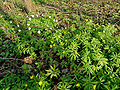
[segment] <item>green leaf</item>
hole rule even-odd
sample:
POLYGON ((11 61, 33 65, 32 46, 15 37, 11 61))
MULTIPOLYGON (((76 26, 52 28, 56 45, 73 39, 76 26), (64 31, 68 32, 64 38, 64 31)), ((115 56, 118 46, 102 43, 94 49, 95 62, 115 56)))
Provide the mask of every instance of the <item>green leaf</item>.
POLYGON ((22 67, 24 72, 26 73, 30 73, 32 66, 27 64, 23 64, 22 67))

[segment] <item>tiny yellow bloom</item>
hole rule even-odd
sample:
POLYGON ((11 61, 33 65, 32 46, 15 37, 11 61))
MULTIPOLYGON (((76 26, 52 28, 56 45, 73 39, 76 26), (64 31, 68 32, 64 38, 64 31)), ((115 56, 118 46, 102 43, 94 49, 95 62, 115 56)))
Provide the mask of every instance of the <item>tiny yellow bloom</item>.
POLYGON ((105 31, 102 32, 105 33, 105 31))
POLYGON ((85 20, 88 21, 88 19, 85 20))
POLYGON ((93 89, 96 89, 96 85, 95 86, 94 84, 93 89))
POLYGON ((50 45, 50 48, 52 48, 52 45, 50 45))
POLYGON ((80 35, 77 34, 76 36, 78 37, 80 35))
POLYGON ((55 44, 52 45, 55 46, 55 44))
POLYGON ((56 73, 55 75, 54 73, 54 77, 57 77, 56 73))
POLYGON ((75 44, 72 45, 75 46, 76 46, 76 42, 75 44))
POLYGON ((64 53, 65 53, 65 51, 61 52, 64 53))
POLYGON ((67 42, 67 40, 64 41, 67 42))
POLYGON ((77 87, 81 87, 80 86, 79 82, 78 84, 76 84, 77 87))
POLYGON ((60 36, 57 37, 60 38, 60 36))
POLYGON ((33 75, 29 77, 31 78, 29 79, 33 79, 33 75))
POLYGON ((44 29, 47 30, 47 28, 44 29))
POLYGON ((50 42, 53 43, 53 41, 50 42))
POLYGON ((95 31, 95 29, 92 30, 95 31))
POLYGON ((67 27, 64 28, 67 29, 67 27))
POLYGON ((25 88, 26 87, 29 85, 25 84, 25 88))
POLYGON ((43 83, 41 80, 38 84, 41 86, 43 83))
POLYGON ((95 46, 96 48, 96 43, 95 46))
POLYGON ((92 20, 89 21, 92 22, 92 20))
POLYGON ((110 27, 110 25, 107 25, 107 27, 110 27))

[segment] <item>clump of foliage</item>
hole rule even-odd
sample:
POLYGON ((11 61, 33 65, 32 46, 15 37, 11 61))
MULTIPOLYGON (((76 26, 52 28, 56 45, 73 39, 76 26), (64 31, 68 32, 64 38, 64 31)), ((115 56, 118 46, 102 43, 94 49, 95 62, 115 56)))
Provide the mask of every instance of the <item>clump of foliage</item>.
MULTIPOLYGON (((56 88, 62 90, 70 90, 79 89, 77 90, 83 89, 88 90, 86 89, 93 90, 98 89, 108 90, 112 89, 115 90, 120 89, 120 84, 119 86, 120 80, 120 41, 119 30, 119 24, 115 25, 112 23, 105 23, 107 22, 102 23, 100 22, 96 23, 93 18, 88 17, 88 19, 81 17, 80 19, 79 14, 72 16, 70 13, 70 17, 66 18, 61 14, 56 14, 55 10, 50 10, 46 13, 40 14, 29 13, 26 15, 15 15, 16 20, 6 14, 0 13, 0 20, 3 22, 0 22, 0 45, 1 43, 0 50, 0 57, 1 71, 5 72, 2 77, 0 81, 0 86, 1 90, 8 89, 14 89, 12 90, 22 89, 51 90, 56 88), (22 60, 28 56, 35 59, 30 63, 26 63, 22 60)), ((71 12, 69 8, 64 11, 71 12)), ((82 16, 86 17, 86 14, 83 13, 82 16)), ((47 1, 39 1, 42 3, 47 1)), ((62 3, 66 5, 63 0, 62 3)), ((37 2, 39 0, 34 0, 37 2)), ((103 18, 100 20, 104 20, 103 18)))

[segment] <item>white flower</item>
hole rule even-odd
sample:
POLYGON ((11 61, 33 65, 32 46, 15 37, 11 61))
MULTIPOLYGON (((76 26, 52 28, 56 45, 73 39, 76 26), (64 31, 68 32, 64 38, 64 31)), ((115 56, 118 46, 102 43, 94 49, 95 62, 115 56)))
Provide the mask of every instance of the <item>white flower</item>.
POLYGON ((30 24, 27 24, 27 26, 30 26, 30 24))
POLYGON ((51 28, 50 28, 51 30, 53 29, 51 28))
POLYGON ((20 28, 18 31, 21 32, 20 28))
POLYGON ((3 16, 2 14, 0 17, 2 18, 3 16))
POLYGON ((39 34, 42 32, 38 31, 38 35, 39 34))
POLYGON ((6 2, 3 2, 3 4, 6 4, 6 2))
POLYGON ((58 22, 58 20, 55 21, 58 22))
POLYGON ((19 25, 16 26, 19 27, 19 25))
POLYGON ((9 22, 12 23, 12 21, 9 22))
POLYGON ((31 21, 31 18, 28 19, 31 21))
POLYGON ((38 17, 37 13, 36 16, 37 17, 38 17))
POLYGON ((28 27, 28 31, 29 30, 32 28, 28 27))
POLYGON ((28 17, 27 15, 26 17, 28 17))
POLYGON ((51 18, 51 16, 48 17, 51 18))
POLYGON ((33 17, 34 17, 34 15, 30 15, 33 17))
POLYGON ((55 18, 53 21, 55 22, 55 18))
POLYGON ((43 17, 43 14, 42 15, 43 17))

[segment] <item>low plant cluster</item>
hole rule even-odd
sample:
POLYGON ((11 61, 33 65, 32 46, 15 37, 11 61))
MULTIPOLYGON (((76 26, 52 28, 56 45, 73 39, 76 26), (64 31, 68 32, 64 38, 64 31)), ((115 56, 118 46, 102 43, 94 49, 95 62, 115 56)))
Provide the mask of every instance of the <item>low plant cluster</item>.
MULTIPOLYGON (((1 63, 0 70, 1 76, 0 82, 0 86, 1 90, 58 90, 83 90, 81 89, 88 90, 119 90, 120 88, 120 43, 119 28, 119 24, 115 25, 112 23, 99 23, 101 24, 95 23, 88 15, 88 19, 83 19, 81 22, 79 16, 74 16, 75 19, 71 18, 65 18, 59 13, 59 19, 54 10, 50 10, 47 14, 39 14, 29 13, 26 15, 21 15, 17 14, 10 16, 7 14, 0 13, 0 65, 1 63)), ((17 10, 20 11, 20 9, 17 10)))

